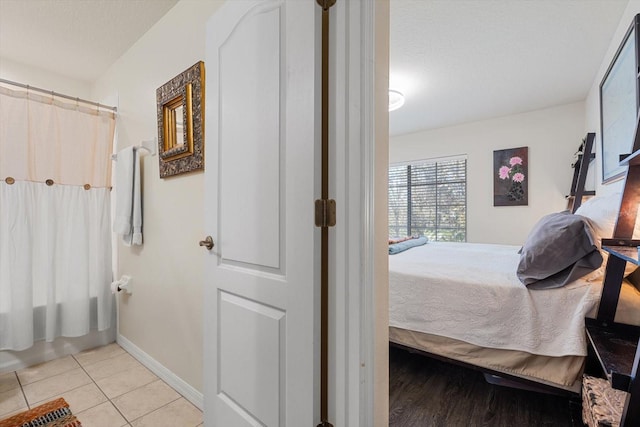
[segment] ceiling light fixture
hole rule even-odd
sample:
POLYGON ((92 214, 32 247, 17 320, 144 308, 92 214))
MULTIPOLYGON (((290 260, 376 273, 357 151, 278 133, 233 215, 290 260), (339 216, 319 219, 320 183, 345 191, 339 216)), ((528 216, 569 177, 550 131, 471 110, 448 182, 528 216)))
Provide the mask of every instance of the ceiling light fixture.
POLYGON ((405 98, 403 94, 400 92, 396 90, 389 89, 389 101, 388 112, 393 111, 398 109, 403 106, 405 102, 405 98))

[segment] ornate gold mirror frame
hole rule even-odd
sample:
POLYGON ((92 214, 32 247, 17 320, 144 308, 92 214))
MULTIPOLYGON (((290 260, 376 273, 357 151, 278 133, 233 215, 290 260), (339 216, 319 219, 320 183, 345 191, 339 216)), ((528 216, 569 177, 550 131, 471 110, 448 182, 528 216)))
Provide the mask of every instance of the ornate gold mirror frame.
POLYGON ((158 152, 160 177, 162 178, 196 170, 204 169, 204 63, 200 61, 157 89, 158 152))

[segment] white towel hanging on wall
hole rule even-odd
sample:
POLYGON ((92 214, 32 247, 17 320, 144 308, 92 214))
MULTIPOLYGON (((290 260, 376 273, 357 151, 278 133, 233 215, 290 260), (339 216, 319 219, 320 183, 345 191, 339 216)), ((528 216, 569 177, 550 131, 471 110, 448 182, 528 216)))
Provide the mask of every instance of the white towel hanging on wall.
POLYGON ((113 227, 113 231, 121 235, 123 241, 126 246, 137 245, 142 245, 142 214, 140 182, 140 164, 139 155, 137 147, 131 146, 122 150, 117 153, 116 176, 116 202, 115 217, 113 227))

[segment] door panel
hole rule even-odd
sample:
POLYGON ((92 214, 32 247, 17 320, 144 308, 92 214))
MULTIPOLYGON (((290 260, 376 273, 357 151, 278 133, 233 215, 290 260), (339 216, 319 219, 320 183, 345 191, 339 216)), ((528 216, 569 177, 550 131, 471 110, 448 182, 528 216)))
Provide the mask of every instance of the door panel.
POLYGON ((284 348, 285 342, 285 312, 226 292, 220 292, 219 301, 219 324, 218 347, 220 351, 220 383, 219 387, 220 393, 243 409, 247 416, 253 415, 267 425, 272 426, 281 425, 280 420, 281 404, 283 403, 284 367, 280 365, 285 362, 284 348))
POLYGON ((223 262, 227 260, 278 269, 280 260, 280 197, 282 190, 279 162, 284 143, 280 133, 280 100, 283 96, 280 81, 280 34, 282 30, 280 18, 284 6, 275 6, 270 9, 244 16, 220 48, 220 105, 224 106, 220 112, 220 208, 221 234, 219 238, 224 240, 225 248, 223 262), (247 197, 237 197, 238 187, 247 193, 247 197), (256 221, 253 215, 257 212, 261 213, 256 221))
POLYGON ((208 427, 277 426, 310 426, 318 423, 317 392, 317 297, 319 232, 314 225, 314 200, 319 192, 316 183, 317 121, 319 84, 316 72, 317 48, 317 4, 312 1, 228 1, 207 23, 207 72, 205 202, 205 229, 214 238, 215 246, 205 257, 205 364, 204 369, 205 423, 208 427))

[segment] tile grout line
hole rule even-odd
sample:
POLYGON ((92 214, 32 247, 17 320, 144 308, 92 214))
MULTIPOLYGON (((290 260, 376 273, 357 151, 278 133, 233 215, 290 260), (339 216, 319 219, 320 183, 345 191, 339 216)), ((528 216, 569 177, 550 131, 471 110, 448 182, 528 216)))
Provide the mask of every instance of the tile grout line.
MULTIPOLYGON (((59 394, 62 396, 66 393, 79 389, 93 383, 110 404, 125 421, 122 427, 132 427, 133 423, 178 401, 185 398, 182 394, 178 392, 161 378, 154 374, 156 379, 146 384, 141 385, 133 389, 112 398, 109 398, 90 373, 86 370, 84 365, 79 361, 76 354, 69 355, 89 378, 91 383, 84 384, 59 394), (164 385, 176 392, 177 397, 167 402, 151 411, 141 415, 130 421, 127 418, 116 405, 113 400, 126 394, 140 389, 156 381, 160 381, 164 385)), ((12 371, 18 383, 23 399, 27 406, 28 411, 37 403, 31 404, 27 398, 24 388, 17 371, 12 371)), ((116 357, 122 354, 131 354, 124 349, 121 349, 125 352, 116 355, 110 356, 92 363, 87 364, 87 366, 102 362, 116 357)), ((73 368, 41 379, 28 384, 35 384, 40 381, 66 373, 78 368, 73 368)), ((104 402, 82 409, 81 413, 101 405, 106 402, 104 402)), ((148 370, 146 366, 139 361, 137 361, 140 365, 148 370)), ((196 425, 200 426, 202 423, 196 425)), ((42 400, 45 401, 49 398, 42 400)))
MULTIPOLYGON (((83 365, 76 359, 75 355, 71 355, 74 359, 95 385, 105 397, 107 400, 122 417, 126 422, 125 426, 130 425, 129 421, 115 404, 111 400, 97 383, 93 377, 88 373, 83 365)), ((88 408, 81 412, 87 411, 86 410, 94 408, 104 403, 104 402, 101 403, 92 407, 88 408)), ((113 358, 113 356, 105 359, 104 360, 113 358)))
MULTIPOLYGON (((73 354, 72 356, 100 391, 107 399, 107 400, 116 410, 123 418, 127 422, 126 426, 131 426, 133 422, 162 408, 184 397, 181 394, 176 392, 179 396, 177 398, 148 413, 142 415, 130 421, 120 410, 110 397, 109 398, 106 394, 93 378, 85 369, 82 365, 75 357, 73 354)), ((119 395, 113 397, 114 399, 123 395, 134 391, 144 387, 156 381, 160 381, 175 391, 175 390, 155 374, 153 375, 158 379, 148 383, 135 388, 119 395)), ((141 366, 147 369, 143 364, 136 360, 141 366)), ((110 359, 116 356, 112 356, 102 360, 110 359)), ((123 349, 125 353, 131 355, 127 351, 123 349)), ((89 409, 92 409, 88 407, 85 411, 89 409)), ((96 405, 91 408, 98 406, 100 405, 96 405)))
POLYGON ((17 373, 17 371, 15 371, 13 372, 19 385, 24 401, 26 404, 28 409, 32 409, 30 404, 27 398, 23 388, 22 383, 17 373))
MULTIPOLYGON (((74 368, 61 372, 55 374, 41 379, 30 383, 26 384, 26 386, 32 385, 45 380, 52 378, 56 376, 62 375, 72 371, 75 369, 81 368, 85 372, 89 378, 93 381, 93 378, 89 375, 75 358, 73 355, 70 355, 78 365, 78 368, 74 368)), ((32 409, 30 404, 22 387, 23 387, 18 374, 16 370, 15 372, 18 380, 21 386, 25 400, 29 408, 32 409)), ((67 393, 78 389, 89 384, 84 384, 68 390, 62 393, 67 393)), ((34 403, 34 404, 39 403, 41 404, 51 399, 54 395, 53 395, 34 403)))
POLYGON ((178 393, 179 397, 157 408, 130 421, 130 423, 132 423, 138 420, 155 412, 165 407, 178 400, 179 400, 184 397, 178 393))

